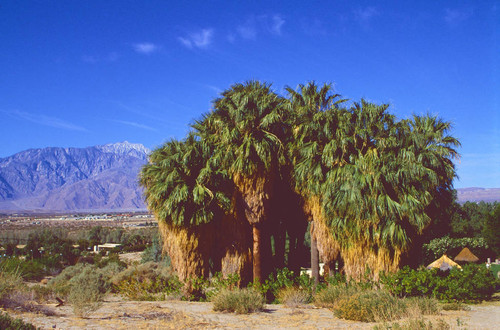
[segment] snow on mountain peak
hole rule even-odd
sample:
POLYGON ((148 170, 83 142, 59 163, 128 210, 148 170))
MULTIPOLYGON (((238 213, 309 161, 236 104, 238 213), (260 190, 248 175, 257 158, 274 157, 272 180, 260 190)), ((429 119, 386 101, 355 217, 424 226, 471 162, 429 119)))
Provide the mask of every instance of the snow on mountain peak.
POLYGON ((135 143, 131 143, 127 141, 123 141, 125 142, 114 143, 98 146, 96 147, 105 152, 110 152, 122 154, 127 154, 136 153, 145 157, 150 154, 151 151, 142 144, 135 143))

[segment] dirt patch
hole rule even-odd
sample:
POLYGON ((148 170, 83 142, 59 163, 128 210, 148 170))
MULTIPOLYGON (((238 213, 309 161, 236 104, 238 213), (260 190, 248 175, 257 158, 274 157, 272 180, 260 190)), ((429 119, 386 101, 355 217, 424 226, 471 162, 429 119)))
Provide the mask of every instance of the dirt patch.
MULTIPOLYGON (((282 305, 266 305, 265 311, 244 315, 229 313, 213 312, 211 303, 172 301, 151 302, 125 301, 116 296, 110 296, 103 304, 101 308, 86 318, 80 318, 74 315, 71 306, 62 306, 57 308, 53 305, 47 306, 54 308, 57 312, 57 316, 48 316, 38 313, 9 310, 9 314, 14 317, 18 317, 43 329, 156 329, 164 328, 171 329, 296 329, 371 329, 376 324, 342 320, 335 317, 331 311, 309 305, 302 308, 289 308, 282 305)), ((500 322, 500 306, 479 306, 472 306, 470 311, 447 311, 438 316, 433 316, 428 319, 443 319, 454 329, 497 329, 500 322)))
POLYGON ((124 253, 119 255, 120 260, 125 262, 129 265, 135 262, 140 262, 142 257, 143 252, 133 252, 129 253, 124 253))

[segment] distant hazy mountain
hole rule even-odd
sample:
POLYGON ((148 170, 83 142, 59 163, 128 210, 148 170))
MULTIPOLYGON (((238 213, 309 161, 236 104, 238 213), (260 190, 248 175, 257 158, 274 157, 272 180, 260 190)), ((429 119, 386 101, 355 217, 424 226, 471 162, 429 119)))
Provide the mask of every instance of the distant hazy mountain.
POLYGON ((465 188, 457 189, 457 197, 459 204, 467 201, 476 202, 484 201, 485 202, 489 202, 500 201, 500 188, 479 188, 474 187, 470 188, 465 188))
POLYGON ((59 148, 55 147, 22 151, 12 156, 0 159, 0 210, 20 211, 18 210, 41 211, 141 210, 146 208, 143 199, 142 190, 138 185, 138 174, 142 165, 146 163, 149 150, 142 145, 125 142, 85 148, 59 148))

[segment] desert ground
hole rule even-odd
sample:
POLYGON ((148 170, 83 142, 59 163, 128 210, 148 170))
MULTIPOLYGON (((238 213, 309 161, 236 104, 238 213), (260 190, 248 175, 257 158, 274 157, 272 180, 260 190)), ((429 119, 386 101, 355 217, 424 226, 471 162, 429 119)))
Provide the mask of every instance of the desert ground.
MULTIPOLYGON (((50 317, 40 313, 29 313, 12 310, 6 311, 12 316, 31 323, 42 329, 212 329, 371 329, 377 324, 348 321, 336 318, 330 310, 309 305, 295 308, 291 308, 280 305, 266 305, 265 310, 261 312, 243 315, 231 313, 213 312, 211 303, 207 302, 163 301, 147 302, 141 301, 127 301, 116 295, 108 295, 100 309, 85 318, 76 317, 70 305, 64 305, 57 308, 55 304, 48 304, 44 306, 56 314, 50 317)), ((500 329, 500 303, 497 301, 478 305, 472 305, 470 311, 444 311, 438 316, 434 316, 426 319, 436 321, 440 318, 450 325, 451 329, 500 329)))

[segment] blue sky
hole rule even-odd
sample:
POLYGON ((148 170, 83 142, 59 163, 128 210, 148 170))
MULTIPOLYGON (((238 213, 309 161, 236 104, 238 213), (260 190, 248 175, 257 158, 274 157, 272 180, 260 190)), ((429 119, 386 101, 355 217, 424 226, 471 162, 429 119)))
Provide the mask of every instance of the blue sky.
POLYGON ((286 85, 293 86, 310 81, 334 83, 337 92, 354 101, 362 98, 379 103, 390 103, 392 112, 402 119, 415 114, 435 114, 454 123, 453 135, 461 141, 461 159, 457 163, 459 178, 454 187, 500 187, 500 3, 495 1, 375 1, 94 1, 12 1, 0 1, 0 113, 2 131, 0 135, 0 158, 26 149, 52 146, 79 147, 125 141, 144 144, 147 148, 154 148, 171 138, 184 138, 191 122, 210 109, 211 101, 223 90, 235 83, 255 79, 271 82, 279 94, 286 85))

